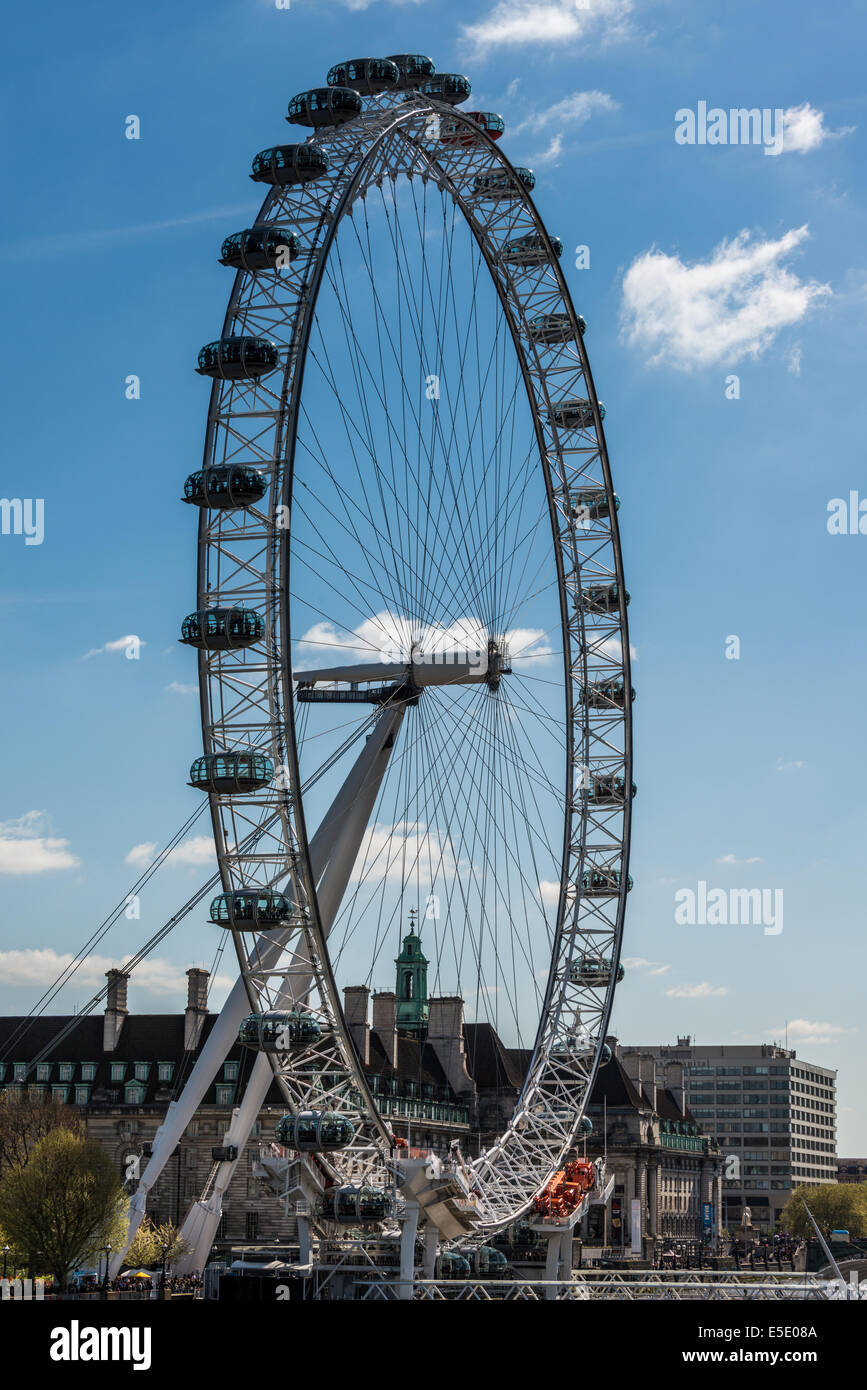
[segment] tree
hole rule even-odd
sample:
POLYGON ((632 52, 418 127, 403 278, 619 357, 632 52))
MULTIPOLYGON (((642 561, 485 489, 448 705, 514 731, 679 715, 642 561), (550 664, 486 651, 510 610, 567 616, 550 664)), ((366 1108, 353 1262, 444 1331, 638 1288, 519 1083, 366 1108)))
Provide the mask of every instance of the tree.
POLYGON ((799 1186, 793 1193, 780 1218, 780 1227, 801 1238, 815 1238, 815 1232, 806 1212, 805 1202, 826 1239, 833 1229, 846 1229, 855 1237, 867 1235, 867 1184, 838 1184, 834 1183, 815 1186, 799 1186))
POLYGON ((0 1223, 16 1247, 37 1255, 41 1266, 50 1269, 59 1288, 66 1289, 69 1270, 104 1247, 126 1196, 116 1177, 115 1166, 97 1141, 63 1127, 46 1135, 33 1146, 25 1166, 8 1170, 0 1180, 0 1223))
POLYGON ((188 1253, 190 1248, 181 1235, 179 1229, 170 1222, 155 1226, 149 1218, 145 1218, 131 1243, 125 1260, 128 1266, 144 1266, 148 1267, 161 1266, 163 1258, 163 1245, 166 1245, 166 1267, 170 1267, 175 1260, 188 1253))
POLYGON ((81 1122, 63 1101, 54 1096, 33 1095, 26 1091, 19 1093, 7 1090, 0 1097, 0 1176, 9 1171, 23 1168, 36 1144, 54 1130, 65 1129, 75 1132, 82 1132, 81 1122))

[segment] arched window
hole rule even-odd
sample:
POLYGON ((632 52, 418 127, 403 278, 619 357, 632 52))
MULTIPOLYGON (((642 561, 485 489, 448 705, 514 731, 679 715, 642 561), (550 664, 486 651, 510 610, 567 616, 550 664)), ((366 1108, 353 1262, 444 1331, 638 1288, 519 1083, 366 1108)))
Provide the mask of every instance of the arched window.
POLYGON ((407 971, 404 976, 404 999, 410 1002, 413 998, 413 977, 411 972, 407 971))

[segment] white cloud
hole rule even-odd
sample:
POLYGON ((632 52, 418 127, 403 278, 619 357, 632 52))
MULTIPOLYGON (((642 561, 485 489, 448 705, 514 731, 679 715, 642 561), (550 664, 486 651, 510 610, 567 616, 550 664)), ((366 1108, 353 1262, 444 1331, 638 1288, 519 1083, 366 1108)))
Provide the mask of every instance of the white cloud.
POLYGON ((647 969, 649 974, 653 976, 660 976, 668 973, 671 969, 671 964, 662 964, 646 958, 638 957, 625 957, 622 962, 627 969, 647 969))
POLYGON ((775 770, 782 772, 804 769, 807 765, 803 760, 784 760, 782 756, 778 756, 775 766, 775 770))
POLYGON ((559 903, 560 889, 560 883, 558 882, 543 880, 539 882, 539 892, 542 902, 547 905, 555 906, 559 903))
POLYGON ((556 164, 559 159, 563 149, 564 140, 562 134, 557 134, 551 140, 549 144, 545 149, 530 156, 530 163, 535 165, 550 164, 556 164))
POLYGON ((140 650, 147 643, 135 634, 130 634, 107 642, 101 647, 90 649, 81 659, 86 660, 94 656, 106 653, 127 652, 131 654, 140 650))
POLYGON ((733 854, 730 853, 714 860, 717 864, 741 867, 741 866, 764 862, 761 858, 756 856, 739 859, 733 854))
POLYGON ((832 293, 829 286, 801 280, 782 262, 809 236, 807 226, 789 230, 777 240, 751 241, 747 230, 718 245, 707 260, 688 265, 678 257, 652 248, 632 262, 623 279, 621 317, 623 335, 630 345, 639 348, 649 364, 667 364, 684 371, 736 361, 748 355, 755 358, 773 342, 780 329, 803 320, 813 303, 832 293))
MULTIPOLYGON (((788 1021, 787 1028, 788 1041, 802 1041, 810 1045, 827 1045, 833 1043, 839 1043, 844 1036, 853 1034, 857 1031, 855 1027, 847 1027, 839 1024, 801 1019, 788 1021)), ((782 1027, 767 1031, 769 1036, 778 1038, 786 1036, 786 1028, 782 1027)))
POLYGON ((818 148, 828 140, 839 139, 853 132, 855 127, 845 127, 835 131, 828 130, 824 124, 824 114, 806 101, 799 106, 787 108, 783 113, 783 140, 780 146, 768 146, 766 152, 771 156, 792 152, 804 154, 818 148))
POLYGON ((383 881, 403 884, 405 871, 414 874, 420 883, 429 884, 432 878, 453 877, 456 871, 456 864, 450 843, 441 841, 437 832, 421 822, 403 822, 392 825, 377 823, 365 834, 354 868, 351 881, 383 881))
POLYGON ((787 369, 793 375, 800 376, 803 353, 800 343, 795 343, 788 350, 785 357, 787 369))
MULTIPOLYGON (((298 672, 319 668, 329 668, 345 664, 383 662, 408 662, 412 649, 424 656, 440 658, 455 654, 486 652, 489 634, 483 623, 473 616, 460 617, 449 624, 419 624, 388 610, 383 610, 351 631, 339 628, 329 622, 317 622, 297 640, 293 669, 298 672)), ((526 660, 550 657, 554 652, 542 629, 515 628, 506 632, 505 640, 513 660, 526 660)))
MULTIPOLYGON (((168 862, 174 865, 180 864, 197 866, 210 863, 215 857, 214 841, 210 836, 202 835, 192 837, 175 848, 169 857, 168 862)), ((158 848, 156 842, 142 842, 131 849, 125 857, 125 862, 135 867, 145 868, 155 860, 158 848)))
POLYGON ((692 999, 726 996, 729 990, 724 986, 715 987, 706 981, 695 985, 674 986, 666 991, 667 997, 692 999))
POLYGON ((81 861, 68 850, 69 840, 48 836, 44 833, 48 827, 44 812, 32 810, 27 812, 20 818, 0 824, 0 874, 15 875, 31 875, 77 867, 81 861))
MULTIPOLYGON (((340 0, 340 3, 352 11, 363 11, 369 8, 374 2, 374 0, 340 0)), ((389 3, 400 5, 411 5, 424 3, 424 0, 389 0, 389 3)))
POLYGON ((601 111, 610 112, 619 109, 619 103, 609 94, 596 90, 575 93, 529 116, 512 129, 511 134, 517 134, 527 130, 537 133, 552 125, 562 125, 567 124, 572 127, 584 124, 596 113, 601 111))
POLYGON ((545 44, 558 47, 569 41, 591 38, 598 44, 620 41, 632 35, 631 15, 633 8, 632 0, 587 0, 586 5, 574 0, 498 0, 481 22, 462 26, 462 37, 469 47, 470 57, 483 57, 498 48, 545 44))
POLYGON ((186 684, 173 681, 164 688, 167 692, 180 694, 185 696, 197 694, 199 688, 197 684, 186 684))
MULTIPOLYGON (((0 974, 7 985, 31 987, 51 984, 73 961, 72 953, 59 953, 51 948, 0 951, 0 974)), ((131 985, 161 995, 186 994, 186 968, 155 956, 142 962, 132 972, 131 985)), ((111 968, 124 967, 131 958, 128 954, 119 963, 117 958, 93 954, 84 958, 74 977, 74 984, 95 989, 104 984, 106 972, 111 968)), ((215 976, 211 982, 212 988, 226 989, 232 987, 234 980, 227 976, 215 976)))

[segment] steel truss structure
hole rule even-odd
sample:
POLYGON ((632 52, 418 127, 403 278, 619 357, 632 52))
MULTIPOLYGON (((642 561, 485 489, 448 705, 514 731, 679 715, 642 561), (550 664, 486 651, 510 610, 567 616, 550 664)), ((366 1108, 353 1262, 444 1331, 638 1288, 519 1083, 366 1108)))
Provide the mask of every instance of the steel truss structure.
MULTIPOLYGON (((298 249, 294 260, 274 269, 237 270, 220 336, 269 338, 277 346, 281 371, 251 379, 215 379, 211 390, 203 468, 242 465, 260 470, 268 484, 263 500, 233 510, 202 507, 198 539, 198 609, 252 609, 264 619, 262 640, 243 648, 198 652, 204 755, 254 750, 272 763, 273 780, 249 794, 210 793, 214 834, 225 893, 282 891, 295 907, 281 927, 233 931, 242 976, 212 1036, 213 1047, 187 1102, 171 1117, 138 1204, 140 1220, 146 1194, 218 1054, 244 1011, 262 1012, 302 1004, 320 1023, 320 1040, 300 1052, 260 1055, 225 1144, 243 1148, 273 1072, 292 1112, 327 1109, 350 1118, 356 1133, 347 1148, 316 1157, 328 1181, 394 1185, 394 1148, 344 1020, 327 940, 410 700, 399 684, 370 711, 357 732, 369 740, 315 837, 306 826, 297 732, 299 706, 292 664, 290 557, 299 420, 317 305, 341 227, 360 214, 371 191, 409 179, 433 186, 459 213, 490 277, 532 416, 537 470, 544 484, 558 597, 564 710, 563 838, 551 956, 534 1046, 513 1117, 495 1143, 462 1170, 481 1234, 502 1228, 528 1208, 573 1144, 599 1062, 613 1002, 628 886, 632 777, 630 652, 617 509, 598 404, 579 320, 549 236, 526 187, 492 139, 456 108, 414 91, 368 98, 356 119, 315 135, 328 157, 328 171, 309 182, 270 187, 254 224, 260 230, 292 229, 298 249), (520 264, 507 249, 521 238, 535 238, 539 258, 520 264), (578 967, 585 958, 605 959, 609 973, 594 980, 578 967), (466 139, 443 144, 438 135, 445 120, 466 139), (587 401, 587 414, 576 420, 563 407, 587 401)), ((202 1265, 235 1159, 217 1165, 191 1233, 202 1265)), ((355 680, 350 666, 338 679, 355 680)))

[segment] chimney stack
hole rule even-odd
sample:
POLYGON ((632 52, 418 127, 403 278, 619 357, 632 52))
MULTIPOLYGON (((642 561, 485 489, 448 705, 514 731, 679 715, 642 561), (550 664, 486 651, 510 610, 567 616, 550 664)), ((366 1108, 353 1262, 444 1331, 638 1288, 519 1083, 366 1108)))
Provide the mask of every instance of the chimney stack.
POLYGON ((105 974, 108 981, 107 1002, 104 1014, 103 1051, 112 1052, 115 1048, 125 1019, 128 1013, 127 1004, 127 988, 130 977, 129 973, 118 969, 111 969, 105 974))
POLYGON ((684 1079, 684 1066, 682 1061, 667 1061, 665 1065, 665 1087, 671 1094, 681 1114, 685 1116, 686 1112, 686 1097, 684 1079))
POLYGON ((184 1047, 186 1051, 194 1051, 199 1047, 204 1020, 208 1013, 207 1000, 209 971, 199 968, 191 968, 186 972, 188 981, 188 998, 185 1012, 184 1047))
POLYGON ((429 1010, 427 1039, 441 1065, 452 1090, 458 1097, 474 1091, 474 1083, 467 1070, 463 1028, 463 999, 459 996, 447 996, 429 999, 429 1010))
POLYGON ((396 994, 392 991, 378 991, 373 993, 373 1020, 372 1027, 385 1051, 387 1061, 394 1071, 397 1067, 396 994))
POLYGON ((370 1060, 370 1027, 368 1016, 369 989, 365 986, 349 986, 344 989, 344 1015, 349 1032, 362 1065, 368 1067, 370 1060))

